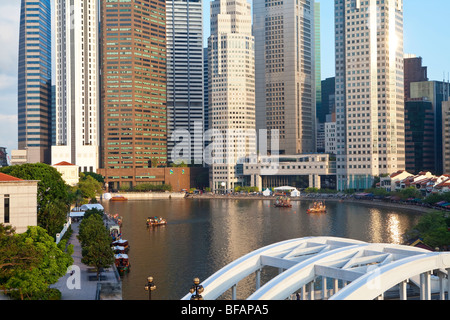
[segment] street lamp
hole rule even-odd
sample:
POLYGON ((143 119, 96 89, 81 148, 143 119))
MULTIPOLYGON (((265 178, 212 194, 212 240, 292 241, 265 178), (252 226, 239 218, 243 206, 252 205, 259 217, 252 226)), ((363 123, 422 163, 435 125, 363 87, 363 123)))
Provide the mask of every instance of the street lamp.
POLYGON ((192 295, 190 300, 203 300, 203 298, 201 295, 201 294, 204 290, 203 286, 199 284, 200 282, 199 278, 195 278, 194 281, 194 285, 191 287, 190 292, 192 295))
POLYGON ((145 290, 149 292, 149 300, 151 300, 151 292, 156 289, 156 286, 153 281, 153 276, 152 278, 151 276, 147 278, 147 284, 145 286, 145 290))

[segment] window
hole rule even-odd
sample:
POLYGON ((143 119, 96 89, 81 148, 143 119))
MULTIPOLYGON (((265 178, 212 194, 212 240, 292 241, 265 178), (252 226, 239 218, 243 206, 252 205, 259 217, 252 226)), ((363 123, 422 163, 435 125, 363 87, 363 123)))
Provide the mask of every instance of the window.
POLYGON ((10 223, 10 196, 8 195, 4 195, 4 223, 10 223))

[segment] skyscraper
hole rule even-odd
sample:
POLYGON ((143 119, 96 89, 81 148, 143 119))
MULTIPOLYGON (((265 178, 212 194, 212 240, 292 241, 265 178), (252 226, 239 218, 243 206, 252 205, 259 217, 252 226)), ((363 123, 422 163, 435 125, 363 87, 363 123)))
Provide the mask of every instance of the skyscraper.
POLYGON ((56 105, 56 145, 52 147, 52 164, 64 161, 70 162, 79 166, 81 171, 96 171, 99 165, 100 124, 99 91, 98 22, 99 9, 97 0, 86 0, 74 1, 56 0, 55 5, 56 45, 56 91, 55 95, 56 105))
POLYGON ((209 104, 209 129, 214 131, 213 137, 206 137, 214 142, 208 146, 214 149, 210 173, 210 185, 212 190, 229 190, 244 183, 243 178, 240 174, 239 163, 244 158, 255 152, 255 78, 254 39, 252 35, 251 12, 251 5, 244 0, 214 0, 211 4, 211 35, 208 40, 209 104))
POLYGON ((337 175, 338 189, 364 189, 372 186, 374 176, 391 173, 405 169, 404 104, 403 55, 403 0, 370 0, 366 1, 354 0, 336 0, 335 5, 336 95, 337 149, 337 175))
POLYGON ((315 135, 316 113, 316 94, 315 31, 314 0, 299 1, 289 0, 283 1, 261 0, 254 0, 254 18, 256 93, 256 129, 279 130, 279 140, 280 154, 289 154, 312 153, 316 151, 315 135))
POLYGON ((50 0, 30 1, 21 0, 19 52, 18 69, 18 149, 27 151, 28 162, 41 162, 50 164, 51 128, 51 76, 52 72, 51 57, 51 7, 50 0))
POLYGON ((165 2, 160 0, 133 0, 125 2, 120 0, 108 0, 101 3, 101 44, 102 134, 101 172, 110 188, 131 187, 143 182, 150 182, 149 168, 166 165, 167 159, 166 68, 166 11, 165 2))
MULTIPOLYGON (((202 0, 167 0, 166 7, 167 71, 167 96, 168 158, 168 162, 184 162, 190 164, 202 164, 203 144, 203 123, 204 119, 203 102, 203 37, 202 0), (188 155, 173 149, 179 137, 184 135, 189 134, 190 149, 188 155)), ((188 147, 182 151, 189 150, 188 147)))

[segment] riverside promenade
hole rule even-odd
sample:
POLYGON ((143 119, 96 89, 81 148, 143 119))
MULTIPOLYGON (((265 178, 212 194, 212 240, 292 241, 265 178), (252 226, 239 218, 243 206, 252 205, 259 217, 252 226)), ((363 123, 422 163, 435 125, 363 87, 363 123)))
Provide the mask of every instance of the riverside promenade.
POLYGON ((68 273, 64 276, 56 283, 50 286, 61 291, 61 300, 122 300, 121 279, 113 267, 106 269, 102 272, 99 280, 97 280, 97 274, 92 268, 80 262, 82 258, 81 245, 77 238, 79 225, 79 221, 71 224, 73 232, 68 242, 74 246, 74 251, 72 256, 73 260, 73 265, 68 269, 68 273))

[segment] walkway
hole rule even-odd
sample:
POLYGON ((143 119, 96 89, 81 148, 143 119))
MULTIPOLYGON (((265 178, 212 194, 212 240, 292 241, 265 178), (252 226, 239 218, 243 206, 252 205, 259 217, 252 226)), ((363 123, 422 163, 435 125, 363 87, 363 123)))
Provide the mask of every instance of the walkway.
POLYGON ((59 279, 59 281, 51 286, 51 288, 55 288, 60 290, 62 295, 60 300, 122 300, 121 285, 121 281, 117 278, 113 268, 106 269, 101 273, 100 282, 96 278, 96 272, 91 268, 81 262, 82 257, 81 250, 81 244, 77 238, 79 225, 79 222, 71 224, 73 232, 68 242, 74 246, 74 252, 72 256, 73 260, 73 265, 69 269, 66 275, 59 279), (98 287, 103 289, 99 289, 99 297, 97 298, 98 287), (70 273, 72 270, 73 274, 70 273))

